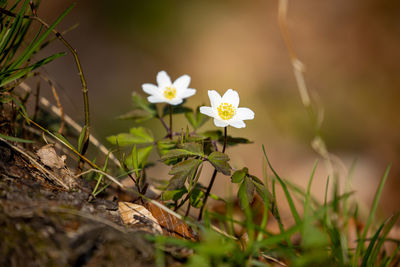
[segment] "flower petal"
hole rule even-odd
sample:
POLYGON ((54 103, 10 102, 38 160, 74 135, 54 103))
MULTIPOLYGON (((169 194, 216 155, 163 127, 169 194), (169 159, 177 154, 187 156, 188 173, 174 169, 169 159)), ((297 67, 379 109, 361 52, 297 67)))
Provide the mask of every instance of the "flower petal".
POLYGON ((239 97, 238 93, 234 90, 232 89, 228 89, 225 93, 222 98, 222 102, 227 103, 233 104, 231 105, 236 108, 237 108, 239 104, 239 97))
POLYGON ((152 95, 158 94, 159 91, 157 86, 153 84, 147 83, 143 84, 142 83, 142 88, 145 93, 152 95))
POLYGON ((170 86, 172 84, 171 81, 170 77, 168 75, 165 71, 160 71, 157 75, 157 82, 159 87, 163 87, 170 86))
POLYGON ((229 121, 229 125, 230 125, 236 128, 242 128, 246 127, 246 124, 242 121, 244 120, 234 120, 230 122, 229 121))
POLYGON ((187 98, 194 95, 196 93, 196 89, 193 89, 189 88, 187 89, 186 89, 177 93, 178 95, 178 97, 183 98, 187 98))
POLYGON ((215 126, 220 127, 224 127, 228 126, 228 123, 224 121, 219 120, 215 118, 214 117, 214 122, 215 126))
POLYGON ((159 103, 166 102, 166 100, 158 96, 152 95, 147 98, 150 103, 159 103))
POLYGON ((212 108, 211 107, 203 106, 201 107, 200 108, 200 113, 201 113, 208 116, 213 117, 214 117, 214 113, 212 108))
POLYGON ((181 98, 174 98, 174 99, 167 101, 166 102, 172 105, 178 105, 182 103, 183 101, 183 99, 181 98))
POLYGON ((249 120, 254 119, 254 113, 251 109, 247 108, 238 108, 235 117, 239 120, 249 120))
POLYGON ((214 90, 208 90, 208 95, 210 100, 211 106, 214 110, 215 109, 220 105, 222 97, 221 99, 221 97, 218 92, 217 92, 214 90))
POLYGON ((185 75, 182 76, 175 80, 173 84, 177 90, 180 90, 188 88, 189 85, 191 80, 190 76, 185 74, 185 75))

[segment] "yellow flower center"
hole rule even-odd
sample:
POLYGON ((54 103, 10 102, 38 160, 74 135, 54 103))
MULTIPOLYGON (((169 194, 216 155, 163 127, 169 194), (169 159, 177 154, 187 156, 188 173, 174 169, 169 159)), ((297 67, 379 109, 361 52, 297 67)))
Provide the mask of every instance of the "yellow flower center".
POLYGON ((221 119, 226 120, 228 120, 232 118, 236 113, 236 108, 234 108, 231 104, 227 103, 221 103, 217 108, 218 112, 218 116, 219 115, 221 119))
POLYGON ((166 87, 163 93, 164 97, 170 100, 174 99, 176 96, 176 88, 172 86, 167 86, 169 87, 166 87))

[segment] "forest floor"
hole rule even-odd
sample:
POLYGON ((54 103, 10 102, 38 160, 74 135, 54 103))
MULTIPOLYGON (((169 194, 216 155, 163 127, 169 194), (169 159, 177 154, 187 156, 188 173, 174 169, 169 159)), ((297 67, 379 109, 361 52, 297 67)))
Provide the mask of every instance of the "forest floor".
MULTIPOLYGON (((34 165, 28 156, 15 150, 14 145, 7 141, 1 139, 0 144, 0 236, 2 240, 0 244, 0 266, 145 266, 153 266, 155 262, 155 246, 145 238, 146 232, 140 229, 124 226, 119 214, 117 202, 100 198, 94 199, 90 197, 90 189, 83 179, 76 179, 78 183, 78 189, 68 191, 57 185, 46 177, 43 172, 34 165)), ((168 264, 173 264, 173 259, 167 255, 168 264)), ((22 145, 17 146, 22 149, 22 145)))

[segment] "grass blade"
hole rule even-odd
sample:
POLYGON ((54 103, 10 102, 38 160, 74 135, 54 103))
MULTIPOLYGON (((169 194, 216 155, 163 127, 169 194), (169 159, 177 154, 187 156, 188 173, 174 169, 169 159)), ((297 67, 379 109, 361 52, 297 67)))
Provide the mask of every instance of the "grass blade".
POLYGON ((376 192, 367 222, 358 242, 355 255, 354 254, 353 262, 353 266, 357 266, 359 261, 359 258, 364 247, 364 242, 369 229, 375 216, 375 214, 378 204, 380 198, 383 190, 384 185, 387 179, 390 169, 391 165, 389 165, 386 169, 385 173, 383 177, 380 182, 376 192))
POLYGON ((290 207, 290 209, 294 219, 295 219, 296 224, 300 224, 301 222, 301 220, 294 203, 293 199, 290 194, 286 185, 284 182, 276 172, 273 168, 267 156, 264 145, 262 145, 263 152, 269 166, 280 184, 281 185, 284 192, 287 200, 290 207))

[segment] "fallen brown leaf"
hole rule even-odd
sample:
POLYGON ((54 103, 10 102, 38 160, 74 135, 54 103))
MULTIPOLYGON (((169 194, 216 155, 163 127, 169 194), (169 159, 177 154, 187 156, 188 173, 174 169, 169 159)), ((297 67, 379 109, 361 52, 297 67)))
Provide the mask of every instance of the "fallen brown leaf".
POLYGON ((146 205, 148 209, 157 220, 159 223, 164 233, 164 234, 180 238, 190 239, 191 240, 196 241, 197 239, 192 229, 185 223, 174 216, 155 205, 156 204, 148 203, 146 205))
POLYGON ((161 227, 156 218, 154 218, 151 212, 144 207, 144 206, 128 202, 118 202, 118 208, 120 216, 124 224, 140 226, 145 226, 145 228, 149 230, 153 233, 162 234, 163 232, 161 227))

